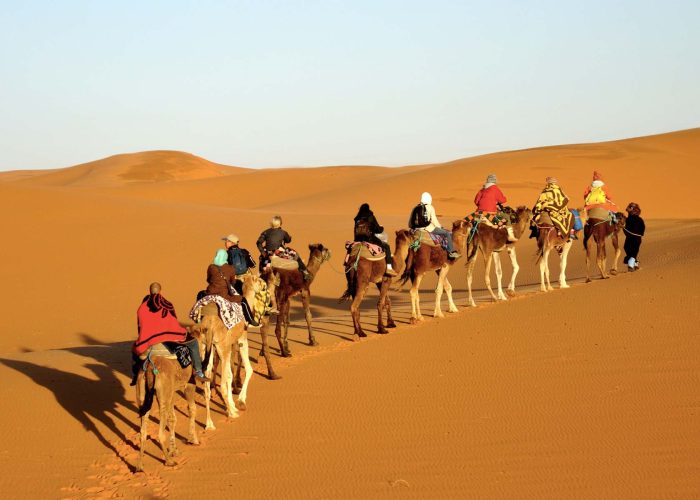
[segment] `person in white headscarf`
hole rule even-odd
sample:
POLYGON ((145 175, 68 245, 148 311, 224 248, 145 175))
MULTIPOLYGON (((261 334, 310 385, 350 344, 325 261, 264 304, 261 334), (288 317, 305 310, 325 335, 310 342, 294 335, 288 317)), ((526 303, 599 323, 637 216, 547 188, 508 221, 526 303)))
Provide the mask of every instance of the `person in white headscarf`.
POLYGON ((414 210, 421 208, 424 213, 418 218, 422 219, 418 225, 413 221, 414 217, 411 217, 412 221, 409 222, 412 228, 421 228, 433 234, 441 235, 446 237, 448 243, 447 247, 448 257, 451 259, 455 259, 461 256, 458 252, 454 250, 453 244, 452 233, 448 230, 443 228, 436 215, 435 209, 432 204, 432 195, 428 192, 422 192, 420 204, 414 210))

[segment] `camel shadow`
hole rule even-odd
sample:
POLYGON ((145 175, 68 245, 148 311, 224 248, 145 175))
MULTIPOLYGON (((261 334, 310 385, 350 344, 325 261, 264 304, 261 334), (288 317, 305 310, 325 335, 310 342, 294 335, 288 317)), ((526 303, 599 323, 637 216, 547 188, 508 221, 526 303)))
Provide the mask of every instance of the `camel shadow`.
POLYGON ((98 428, 97 423, 101 424, 108 429, 110 433, 134 449, 137 449, 135 443, 128 439, 115 423, 119 421, 136 432, 138 428, 123 412, 136 413, 136 408, 131 401, 126 400, 122 384, 109 366, 93 363, 83 365, 94 373, 97 379, 93 379, 61 370, 24 361, 0 358, 1 363, 27 376, 37 384, 50 390, 60 405, 81 424, 86 431, 91 432, 107 448, 114 452, 129 468, 133 469, 115 446, 98 428))

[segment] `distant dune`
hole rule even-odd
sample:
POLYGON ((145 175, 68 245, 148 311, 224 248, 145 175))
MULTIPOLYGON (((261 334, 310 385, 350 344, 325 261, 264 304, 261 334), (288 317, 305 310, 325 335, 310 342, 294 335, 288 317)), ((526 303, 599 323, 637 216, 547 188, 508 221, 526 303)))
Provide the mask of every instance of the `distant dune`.
MULTIPOLYGON (((694 282, 700 270, 697 185, 700 180, 700 129, 602 143, 567 145, 498 153, 437 164, 398 167, 340 166, 313 168, 251 169, 220 165, 184 152, 158 151, 119 155, 63 169, 0 173, 3 246, 0 267, 4 335, 0 336, 0 398, 6 406, 0 424, 8 431, 0 451, 0 490, 5 498, 161 497, 232 496, 234 492, 245 498, 663 498, 699 498, 698 379, 698 294, 694 282), (427 276, 421 290, 424 325, 410 327, 407 291, 390 293, 399 328, 387 336, 375 335, 377 291, 372 286, 363 305, 363 324, 370 338, 353 344, 348 306, 337 302, 346 286, 343 259, 358 205, 367 201, 390 236, 403 226, 422 191, 430 191, 444 225, 473 211, 473 196, 492 171, 512 204, 532 206, 547 176, 555 175, 574 206, 580 205, 593 170, 601 171, 621 209, 632 199, 640 204, 649 227, 640 253, 641 271, 586 284, 583 245, 578 241, 569 253, 569 290, 539 293, 534 241, 523 237, 516 245, 519 257, 518 296, 502 304, 485 300, 482 258, 477 261, 474 284, 480 308, 467 308, 463 259, 449 271, 459 312, 444 319, 432 319, 435 276, 427 276), (137 417, 130 375, 130 345, 136 335, 135 312, 151 281, 159 281, 181 317, 186 316, 197 292, 206 286, 206 269, 225 235, 235 231, 256 259, 255 241, 273 214, 281 214, 295 249, 307 258, 309 243, 322 242, 334 253, 313 282, 311 304, 319 347, 306 346, 306 327, 297 301, 293 302, 290 342, 295 357, 280 359, 273 336, 270 347, 281 381, 266 381, 263 363, 251 383, 247 410, 237 422, 225 423, 219 399, 214 402, 217 431, 203 433, 200 448, 181 445, 186 408, 179 402, 178 441, 183 458, 174 470, 162 466, 154 439, 149 441, 145 474, 132 474, 137 417)), ((252 330, 251 355, 258 358, 260 334, 252 330)), ((510 278, 510 263, 504 263, 504 278, 510 278)))

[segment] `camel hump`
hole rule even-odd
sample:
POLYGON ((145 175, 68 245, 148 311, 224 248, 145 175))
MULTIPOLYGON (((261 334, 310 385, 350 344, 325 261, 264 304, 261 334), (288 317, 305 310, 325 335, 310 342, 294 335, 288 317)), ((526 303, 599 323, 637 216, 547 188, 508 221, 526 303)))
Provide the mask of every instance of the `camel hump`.
POLYGON ((606 220, 610 219, 610 212, 608 209, 601 207, 595 207, 587 210, 587 215, 588 219, 606 220))
POLYGON ((177 359, 176 355, 170 352, 170 350, 162 343, 157 343, 148 348, 145 352, 138 356, 142 360, 146 360, 150 355, 150 358, 161 357, 168 359, 177 359))
POLYGON ((352 242, 349 254, 349 259, 346 260, 353 263, 358 257, 361 258, 372 261, 377 261, 385 259, 385 252, 381 246, 366 242, 352 242))

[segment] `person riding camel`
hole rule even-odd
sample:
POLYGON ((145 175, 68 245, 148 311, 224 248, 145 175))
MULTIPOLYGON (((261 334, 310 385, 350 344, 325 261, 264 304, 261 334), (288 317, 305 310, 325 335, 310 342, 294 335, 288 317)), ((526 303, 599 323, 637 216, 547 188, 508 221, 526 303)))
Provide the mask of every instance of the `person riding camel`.
POLYGON ((249 251, 239 246, 239 239, 237 235, 233 234, 229 234, 228 236, 221 238, 224 242, 227 253, 227 263, 233 267, 238 277, 248 272, 249 269, 254 268, 256 264, 249 251))
POLYGON ((190 353, 195 377, 202 381, 211 381, 204 374, 202 370, 202 364, 197 339, 187 339, 187 330, 178 322, 173 305, 161 295, 161 284, 155 282, 150 285, 149 294, 144 297, 137 311, 138 337, 132 347, 132 380, 130 385, 134 386, 143 363, 140 357, 152 346, 159 343, 164 343, 169 348, 172 343, 186 346, 190 353))
MULTIPOLYGON (((271 256, 280 249, 286 250, 288 254, 291 249, 287 249, 285 245, 291 242, 291 237, 282 227, 282 219, 278 214, 271 218, 270 227, 261 233, 256 243, 257 247, 261 253, 260 264, 260 272, 262 273, 264 268, 270 261, 271 256)), ((299 270, 302 274, 305 281, 310 280, 312 276, 308 271, 305 264, 300 256, 294 251, 299 270)))
POLYGON ((235 302, 240 303, 242 299, 241 292, 236 290, 237 293, 233 293, 236 281, 236 271, 234 267, 227 262, 228 256, 228 252, 223 249, 219 249, 216 253, 212 264, 207 267, 207 280, 208 286, 206 290, 206 295, 218 295, 231 302, 235 302))
POLYGON ((593 175, 593 179, 590 185, 586 187, 584 193, 585 209, 588 213, 591 209, 600 208, 604 209, 614 214, 617 209, 616 205, 613 201, 607 186, 604 182, 600 173, 594 170, 593 175))
POLYGON ((569 199, 558 185, 557 179, 551 176, 546 178, 546 185, 539 197, 533 209, 533 220, 537 224, 543 214, 547 214, 551 220, 553 225, 562 238, 577 239, 573 226, 573 214, 569 211, 567 207, 569 199))
POLYGON ((370 208, 369 204, 363 203, 359 208, 358 212, 354 219, 354 241, 367 242, 384 248, 386 263, 386 270, 385 274, 392 277, 397 275, 392 266, 392 258, 390 245, 378 236, 384 233, 384 229, 378 222, 373 212, 370 208))
POLYGON ((447 246, 448 258, 453 259, 459 258, 461 254, 454 250, 453 244, 452 233, 442 227, 436 215, 436 211, 432 204, 432 195, 428 192, 423 192, 421 196, 421 202, 414 208, 409 221, 409 226, 413 229, 422 229, 430 233, 446 237, 447 241, 447 246), (417 211, 423 212, 421 217, 414 217, 417 211))
POLYGON ((509 216, 504 218, 498 214, 508 200, 497 185, 497 178, 493 172, 487 176, 486 181, 482 188, 478 191, 475 197, 474 202, 477 207, 477 215, 484 217, 493 224, 499 226, 506 225, 507 235, 508 242, 515 242, 517 239, 514 234, 509 216))

